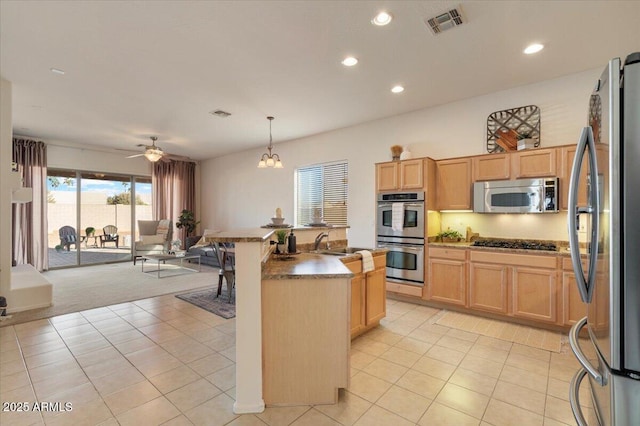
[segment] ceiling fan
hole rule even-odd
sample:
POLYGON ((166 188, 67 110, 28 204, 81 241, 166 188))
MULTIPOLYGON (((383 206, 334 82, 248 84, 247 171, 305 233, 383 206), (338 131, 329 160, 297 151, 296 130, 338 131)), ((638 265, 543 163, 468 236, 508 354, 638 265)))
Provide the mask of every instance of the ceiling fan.
POLYGON ((137 157, 144 156, 151 162, 156 162, 160 160, 164 161, 168 161, 172 159, 176 160, 187 161, 193 161, 187 157, 175 155, 166 153, 159 147, 155 144, 158 138, 154 136, 149 137, 152 141, 152 145, 148 145, 140 144, 136 146, 140 147, 144 147, 146 152, 129 156, 125 158, 132 158, 137 157))

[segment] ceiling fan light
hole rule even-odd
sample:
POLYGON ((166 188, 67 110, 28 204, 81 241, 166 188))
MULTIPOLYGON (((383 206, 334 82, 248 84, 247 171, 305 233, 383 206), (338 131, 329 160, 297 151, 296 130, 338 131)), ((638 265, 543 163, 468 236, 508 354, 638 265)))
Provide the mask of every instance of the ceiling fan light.
POLYGON ((153 162, 157 162, 162 156, 162 152, 161 150, 153 149, 149 149, 145 152, 144 156, 150 161, 153 162))

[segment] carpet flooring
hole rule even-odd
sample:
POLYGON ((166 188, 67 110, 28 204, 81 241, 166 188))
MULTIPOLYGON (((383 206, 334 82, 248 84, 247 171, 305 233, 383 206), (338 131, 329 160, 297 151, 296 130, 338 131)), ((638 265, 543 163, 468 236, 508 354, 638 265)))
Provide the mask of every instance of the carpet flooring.
POLYGON ((222 294, 216 298, 217 287, 215 287, 188 293, 177 294, 176 297, 188 302, 205 310, 226 319, 233 318, 235 317, 235 308, 234 297, 230 303, 228 293, 223 287, 222 294))
MULTIPOLYGON (((140 263, 134 266, 131 262, 127 262, 56 270, 44 272, 43 276, 53 284, 53 306, 14 313, 11 317, 0 322, 0 327, 101 307, 168 294, 183 293, 187 291, 217 286, 219 269, 203 265, 200 273, 189 273, 158 279, 155 274, 142 273, 140 263)), ((170 267, 167 263, 163 268, 170 267)))

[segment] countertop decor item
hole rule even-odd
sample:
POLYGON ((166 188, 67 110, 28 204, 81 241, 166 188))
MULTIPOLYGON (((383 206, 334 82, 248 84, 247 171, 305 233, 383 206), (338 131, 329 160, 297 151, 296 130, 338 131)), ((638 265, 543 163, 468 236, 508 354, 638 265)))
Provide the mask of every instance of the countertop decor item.
POLYGON ((441 232, 437 235, 441 240, 443 242, 457 242, 461 240, 463 236, 460 232, 448 228, 447 230, 441 232))
POLYGON ((403 149, 402 153, 400 155, 400 160, 402 160, 411 159, 413 156, 408 146, 404 146, 403 149))
POLYGON ((400 160, 400 156, 403 150, 402 146, 398 145, 394 145, 390 148, 392 155, 392 159, 393 161, 397 161, 400 160))
POLYGON ((258 164, 258 168, 265 168, 269 167, 276 168, 283 168, 283 165, 278 154, 272 153, 273 146, 272 143, 272 122, 275 118, 271 116, 266 117, 269 121, 269 129, 270 137, 269 144, 267 147, 268 153, 264 153, 261 158, 258 164))
POLYGON ((487 119, 487 128, 486 132, 487 138, 486 146, 489 153, 494 153, 508 151, 516 151, 518 145, 517 141, 519 136, 525 135, 534 140, 534 147, 539 147, 541 138, 540 115, 540 110, 538 106, 532 105, 529 105, 520 107, 497 111, 490 114, 487 119))

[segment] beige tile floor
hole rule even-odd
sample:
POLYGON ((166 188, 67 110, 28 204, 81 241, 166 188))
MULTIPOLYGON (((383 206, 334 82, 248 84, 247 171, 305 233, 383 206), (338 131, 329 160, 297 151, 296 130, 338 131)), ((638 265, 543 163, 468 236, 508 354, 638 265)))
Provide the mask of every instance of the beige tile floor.
MULTIPOLYGON (((70 402, 72 411, 0 412, 0 424, 103 425, 312 425, 553 425, 574 424, 568 401, 568 383, 578 365, 569 351, 551 352, 435 324, 442 312, 431 308, 388 300, 388 314, 381 326, 353 341, 351 359, 351 384, 349 390, 342 391, 337 405, 267 408, 262 414, 237 416, 232 411, 235 393, 235 320, 225 320, 171 296, 152 298, 0 328, 0 398, 3 403, 70 402)), ((588 402, 586 393, 581 400, 588 402)))

